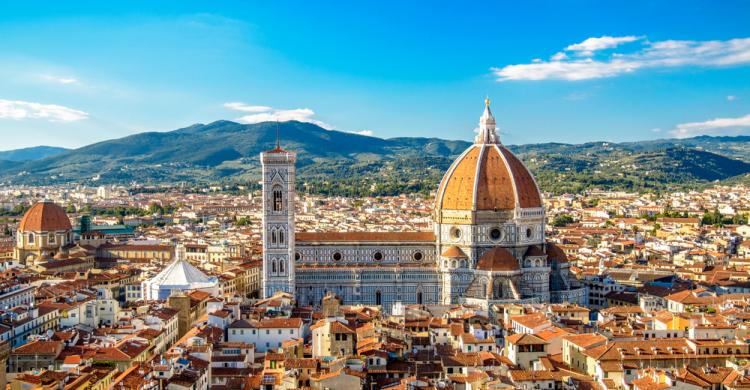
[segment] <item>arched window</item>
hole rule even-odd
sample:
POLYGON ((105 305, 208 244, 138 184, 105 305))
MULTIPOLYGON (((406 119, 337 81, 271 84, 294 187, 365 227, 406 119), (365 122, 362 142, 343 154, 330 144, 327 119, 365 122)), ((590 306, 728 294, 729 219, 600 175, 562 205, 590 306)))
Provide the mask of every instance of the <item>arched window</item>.
POLYGON ((272 273, 273 274, 277 273, 277 264, 276 259, 273 259, 272 261, 272 265, 271 269, 272 273))
POLYGON ((382 295, 380 290, 376 291, 375 296, 376 305, 382 305, 382 295))
POLYGON ((421 291, 417 292, 417 304, 423 304, 423 295, 421 291))
POLYGON ((451 263, 451 268, 456 268, 457 264, 456 260, 452 260, 451 263))
POLYGON ((460 265, 461 268, 466 268, 467 264, 466 260, 461 260, 460 265))
POLYGON ((275 185, 272 190, 273 206, 273 211, 282 211, 283 209, 283 202, 282 187, 279 185, 275 185))
POLYGON ((277 242, 277 232, 275 228, 272 228, 271 231, 271 242, 272 244, 276 244, 277 242))
POLYGON ((33 244, 35 239, 35 237, 34 233, 29 233, 28 238, 28 242, 29 244, 33 244))
POLYGON ((542 260, 538 259, 534 262, 536 263, 535 266, 537 267, 541 267, 542 263, 541 265, 541 261, 542 260))
POLYGON ((283 260, 279 260, 279 264, 278 262, 279 268, 279 272, 280 274, 284 274, 285 270, 285 261, 283 260))
POLYGON ((278 234, 279 232, 279 237, 278 241, 280 244, 284 244, 284 239, 285 241, 284 235, 284 231, 283 229, 279 229, 278 234))

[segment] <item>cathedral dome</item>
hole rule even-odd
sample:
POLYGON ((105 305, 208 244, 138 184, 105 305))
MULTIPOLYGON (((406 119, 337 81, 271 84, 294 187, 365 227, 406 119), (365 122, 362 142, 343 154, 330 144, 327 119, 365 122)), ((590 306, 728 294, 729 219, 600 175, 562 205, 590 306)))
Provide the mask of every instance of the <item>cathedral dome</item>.
POLYGON ((72 228, 69 218, 63 209, 52 201, 43 201, 35 204, 26 212, 19 224, 19 230, 22 232, 45 232, 65 230, 71 230, 72 228))
POLYGON ((487 99, 484 113, 480 119, 480 130, 473 144, 455 160, 444 176, 438 189, 435 206, 436 210, 459 210, 474 211, 487 210, 496 211, 520 208, 537 208, 542 207, 541 195, 532 174, 518 158, 499 142, 495 129, 495 120, 489 108, 489 102, 487 99))
POLYGON ((476 265, 476 269, 486 271, 516 271, 520 270, 520 266, 518 260, 506 249, 502 247, 495 247, 482 255, 476 265))

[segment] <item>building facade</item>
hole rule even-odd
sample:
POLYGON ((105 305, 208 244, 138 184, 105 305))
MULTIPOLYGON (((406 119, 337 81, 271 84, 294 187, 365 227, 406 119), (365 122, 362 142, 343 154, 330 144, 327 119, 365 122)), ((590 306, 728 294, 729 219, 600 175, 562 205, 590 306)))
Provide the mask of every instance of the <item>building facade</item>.
POLYGON ((264 294, 267 298, 277 291, 293 292, 300 305, 318 305, 328 293, 334 293, 346 304, 382 305, 387 311, 404 304, 447 304, 467 302, 489 308, 491 304, 513 302, 568 302, 586 304, 586 290, 569 274, 567 257, 561 249, 545 241, 545 214, 540 193, 534 178, 522 162, 501 144, 495 128, 495 121, 487 99, 475 142, 456 159, 444 176, 438 189, 433 218, 433 232, 299 232, 294 235, 294 166, 296 155, 279 148, 260 154, 263 165, 263 206, 264 294))
POLYGON ((275 291, 282 291, 295 294, 295 268, 292 261, 295 251, 294 221, 295 209, 295 171, 296 153, 282 150, 278 144, 275 149, 261 153, 263 184, 262 198, 263 204, 262 229, 263 247, 263 274, 262 287, 265 297, 271 297, 275 291))

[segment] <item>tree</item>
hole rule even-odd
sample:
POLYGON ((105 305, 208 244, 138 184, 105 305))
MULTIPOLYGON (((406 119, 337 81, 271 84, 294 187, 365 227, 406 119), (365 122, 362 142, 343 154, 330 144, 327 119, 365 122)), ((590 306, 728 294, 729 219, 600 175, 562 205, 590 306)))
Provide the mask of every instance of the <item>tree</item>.
POLYGON ((562 227, 574 222, 574 220, 572 216, 567 214, 561 214, 554 217, 553 222, 553 226, 558 227, 562 227))
POLYGON ((235 223, 236 226, 249 226, 250 224, 250 219, 247 217, 242 217, 238 219, 237 219, 235 223))
POLYGON ((149 213, 154 214, 159 214, 159 215, 163 214, 164 210, 162 206, 156 203, 151 203, 149 206, 149 213))

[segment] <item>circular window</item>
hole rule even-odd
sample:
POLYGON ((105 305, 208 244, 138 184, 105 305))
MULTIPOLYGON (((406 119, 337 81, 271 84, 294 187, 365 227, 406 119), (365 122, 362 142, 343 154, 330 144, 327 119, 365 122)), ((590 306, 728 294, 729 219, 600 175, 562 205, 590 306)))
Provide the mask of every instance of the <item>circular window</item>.
POLYGON ((526 230, 526 234, 527 238, 530 238, 532 235, 532 230, 531 228, 527 228, 526 230))
POLYGON ((383 253, 378 251, 373 254, 373 259, 377 261, 381 261, 383 258, 383 253))
POLYGON ((300 253, 298 252, 296 252, 295 255, 295 261, 300 261, 302 257, 300 253))
POLYGON ((500 229, 498 228, 492 228, 490 232, 490 238, 495 241, 500 240, 501 236, 502 238, 502 233, 500 229))
POLYGON ((339 261, 343 258, 342 257, 341 253, 337 252, 335 252, 332 256, 333 260, 335 261, 339 261))
POLYGON ((462 234, 461 230, 457 228, 454 227, 451 231, 451 236, 456 240, 461 238, 462 234))
POLYGON ((413 255, 413 259, 416 261, 421 261, 423 259, 423 255, 422 252, 415 252, 413 255))

